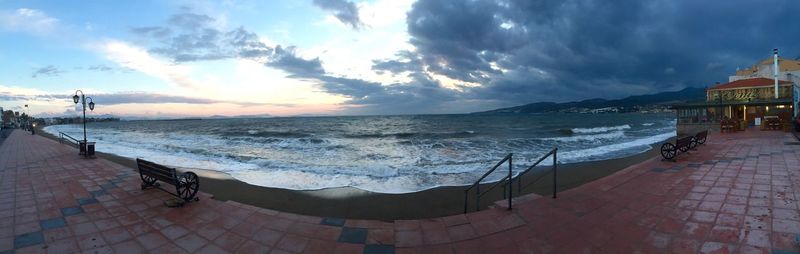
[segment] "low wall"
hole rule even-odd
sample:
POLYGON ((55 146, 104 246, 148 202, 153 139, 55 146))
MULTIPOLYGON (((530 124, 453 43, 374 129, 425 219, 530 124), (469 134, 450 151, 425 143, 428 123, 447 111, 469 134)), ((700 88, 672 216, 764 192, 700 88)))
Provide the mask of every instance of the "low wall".
POLYGON ((694 124, 677 124, 676 129, 678 137, 679 136, 693 135, 704 130, 708 130, 710 132, 720 132, 720 123, 696 123, 694 124))

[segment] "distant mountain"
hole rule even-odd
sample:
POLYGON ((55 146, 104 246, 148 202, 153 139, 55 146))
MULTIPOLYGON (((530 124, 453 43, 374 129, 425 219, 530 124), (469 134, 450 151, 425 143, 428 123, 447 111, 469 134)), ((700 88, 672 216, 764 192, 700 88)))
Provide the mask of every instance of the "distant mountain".
POLYGON ((699 88, 689 87, 679 91, 665 92, 655 94, 647 95, 630 96, 623 99, 610 100, 602 99, 590 99, 581 101, 560 103, 550 102, 542 102, 532 103, 524 105, 481 112, 476 113, 537 113, 554 112, 577 108, 594 109, 613 107, 630 108, 657 105, 661 105, 688 102, 704 101, 706 98, 705 88, 699 88))
POLYGON ((267 114, 255 114, 251 115, 241 115, 233 116, 215 115, 205 118, 208 119, 224 119, 243 118, 265 118, 272 117, 271 115, 267 114))

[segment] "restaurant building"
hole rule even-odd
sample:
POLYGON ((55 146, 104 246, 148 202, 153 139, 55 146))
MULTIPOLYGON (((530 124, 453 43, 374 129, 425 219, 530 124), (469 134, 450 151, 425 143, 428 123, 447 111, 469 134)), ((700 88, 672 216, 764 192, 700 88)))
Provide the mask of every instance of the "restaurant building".
POLYGON ((800 61, 789 59, 779 58, 775 49, 773 57, 760 61, 749 68, 737 70, 735 74, 729 77, 728 83, 722 84, 718 83, 706 89, 706 101, 702 102, 673 105, 677 115, 677 130, 679 135, 693 133, 704 129, 717 130, 724 130, 731 127, 733 131, 754 127, 762 129, 786 129, 790 127, 793 119, 797 117, 800 107, 800 61))

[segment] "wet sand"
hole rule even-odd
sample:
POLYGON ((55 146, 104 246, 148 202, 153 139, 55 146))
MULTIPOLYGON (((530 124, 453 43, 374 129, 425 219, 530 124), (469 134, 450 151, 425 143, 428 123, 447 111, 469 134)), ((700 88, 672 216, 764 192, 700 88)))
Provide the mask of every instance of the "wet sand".
MULTIPOLYGON (((316 216, 358 219, 372 219, 390 221, 400 219, 415 219, 437 217, 462 213, 464 208, 464 191, 467 186, 447 186, 434 188, 418 192, 401 194, 388 194, 372 192, 350 187, 333 188, 318 190, 293 190, 256 186, 234 179, 230 175, 215 171, 191 169, 200 176, 200 190, 213 195, 217 200, 229 200, 275 210, 316 216)), ((622 158, 598 161, 564 164, 558 164, 558 187, 560 191, 576 187, 611 174, 627 167, 649 159, 659 159, 657 149, 651 149, 646 152, 622 158)), ((540 180, 524 188, 523 193, 536 193, 549 199, 552 192, 552 176, 549 169, 540 180)), ((136 171, 136 164, 134 159, 98 152, 97 157, 118 163, 136 171)), ((494 201, 502 199, 502 188, 498 187, 481 198, 482 208, 491 205, 494 201)), ((539 178, 542 174, 529 174, 523 177, 523 184, 529 183, 534 179, 539 178)), ((37 127, 36 134, 57 140, 55 136, 48 134, 37 127)), ((469 203, 471 212, 474 208, 474 192, 471 192, 469 203)), ((480 186, 484 189, 492 183, 480 186)))

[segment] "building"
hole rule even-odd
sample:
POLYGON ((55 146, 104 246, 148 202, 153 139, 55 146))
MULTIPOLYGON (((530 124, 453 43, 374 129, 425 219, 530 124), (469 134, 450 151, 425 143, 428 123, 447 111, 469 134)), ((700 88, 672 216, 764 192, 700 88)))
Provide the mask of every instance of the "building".
POLYGON ((737 70, 734 75, 729 76, 729 82, 722 84, 717 83, 706 90, 706 102, 677 104, 673 106, 677 114, 677 130, 679 134, 693 133, 703 129, 719 130, 722 122, 731 123, 739 129, 755 126, 763 126, 769 118, 769 122, 779 121, 785 126, 790 125, 793 118, 799 114, 800 106, 800 61, 777 57, 777 48, 772 58, 760 61, 749 68, 737 70))
MULTIPOLYGON (((769 58, 763 60, 749 68, 737 70, 734 76, 729 76, 729 82, 745 79, 762 77, 765 78, 772 78, 774 74, 774 58, 769 58)), ((778 79, 796 82, 800 76, 800 61, 790 59, 778 58, 778 79)))

